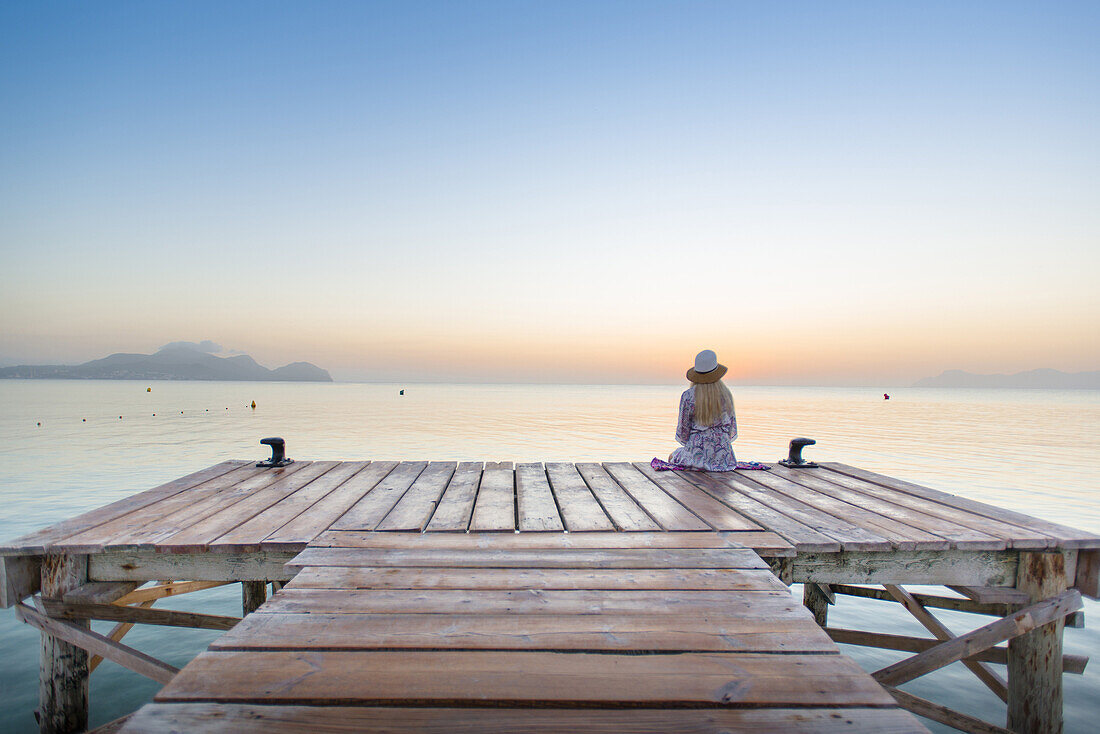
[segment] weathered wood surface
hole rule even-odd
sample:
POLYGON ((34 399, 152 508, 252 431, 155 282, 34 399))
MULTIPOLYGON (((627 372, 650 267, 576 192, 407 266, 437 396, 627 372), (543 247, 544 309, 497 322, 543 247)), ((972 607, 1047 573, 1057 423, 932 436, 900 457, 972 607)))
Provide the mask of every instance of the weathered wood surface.
POLYGON ((688 569, 550 569, 494 568, 308 567, 301 571, 287 585, 285 589, 320 588, 399 589, 453 589, 620 590, 643 589, 670 590, 744 590, 749 583, 754 586, 764 580, 776 590, 786 592, 786 587, 768 570, 688 569))
POLYGON ((300 734, 333 733, 391 734, 395 731, 413 731, 428 734, 458 734, 520 732, 551 734, 630 732, 638 734, 718 734, 722 732, 751 732, 755 734, 910 734, 927 731, 908 714, 896 709, 859 708, 679 709, 551 709, 481 708, 319 707, 239 704, 150 704, 137 711, 123 729, 124 734, 155 734, 200 731, 210 734, 300 734))
MULTIPOLYGON (((21 620, 38 628, 46 635, 65 642, 72 647, 81 651, 85 657, 91 652, 163 684, 167 683, 177 673, 178 669, 141 652, 110 639, 78 624, 50 618, 37 612, 24 604, 16 606, 16 614, 21 620)), ((68 727, 73 718, 71 714, 65 721, 58 721, 55 716, 51 731, 82 731, 86 724, 76 729, 68 727)), ((87 694, 85 690, 83 702, 86 708, 87 694)), ((85 675, 84 686, 88 682, 85 675)), ((40 716, 44 711, 40 708, 40 716)))
POLYGON ((40 556, 0 556, 0 608, 8 608, 40 590, 41 574, 40 566, 41 562, 40 556))
POLYGON ((801 553, 791 562, 794 582, 812 582, 835 584, 921 584, 940 585, 955 584, 977 586, 1006 586, 1015 584, 1018 559, 1016 551, 973 551, 951 550, 942 551, 847 552, 841 553, 801 553))
MULTIPOLYGON (((1 546, 8 555, 39 556, 47 547, 69 553, 148 550, 172 553, 215 551, 228 554, 300 550, 328 530, 448 533, 487 532, 710 532, 714 531, 771 532, 802 553, 995 551, 1057 548, 1080 551, 1068 573, 1070 581, 1079 567, 1082 593, 1100 593, 1100 537, 845 465, 829 464, 822 469, 727 472, 658 472, 641 462, 519 464, 515 469, 510 462, 297 462, 281 469, 262 469, 240 461, 226 462, 1 546)), ((19 568, 5 563, 5 571, 14 577, 19 568)))
MULTIPOLYGON (((41 631, 38 724, 42 734, 83 731, 87 726, 89 685, 88 652, 86 646, 82 646, 74 639, 81 634, 92 635, 88 621, 70 623, 51 620, 34 612, 20 602, 16 607, 19 618, 38 627, 41 631)), ((85 584, 88 577, 88 562, 85 556, 50 554, 43 558, 41 566, 41 598, 60 599, 67 593, 85 584)))
POLYGON ((52 618, 72 620, 88 620, 92 619, 164 626, 185 627, 219 630, 228 630, 241 620, 240 618, 174 610, 143 608, 139 606, 122 606, 115 604, 83 603, 69 603, 59 600, 43 598, 38 601, 45 613, 52 618))
POLYGON ((457 550, 579 549, 680 548, 750 548, 759 555, 769 557, 794 557, 795 551, 793 547, 776 534, 765 531, 751 531, 704 533, 639 532, 626 534, 617 532, 539 533, 451 533, 434 535, 423 538, 405 533, 386 533, 351 531, 326 531, 310 543, 311 547, 346 547, 388 549, 408 548, 414 545, 420 549, 457 550))
MULTIPOLYGON (((941 644, 939 640, 901 635, 829 627, 826 631, 830 638, 837 643, 896 650, 918 653, 941 644)), ((967 657, 978 661, 1007 664, 1008 654, 1008 647, 992 647, 967 657)), ((1083 675, 1089 661, 1089 657, 1076 655, 1063 655, 1063 673, 1083 675)))
POLYGON ((231 460, 209 467, 143 492, 125 498, 75 517, 33 532, 0 545, 0 554, 25 554, 40 555, 45 553, 51 545, 60 540, 160 501, 173 495, 200 485, 206 481, 243 467, 247 469, 250 462, 239 460, 231 460))
POLYGON ((193 660, 155 697, 158 702, 221 702, 327 705, 494 705, 709 706, 893 706, 893 699, 853 662, 840 655, 693 653, 673 655, 570 654, 482 651, 337 651, 249 652, 207 652, 193 660))
MULTIPOLYGON (((1008 662, 1009 689, 1007 727, 1014 732, 1060 734, 1063 729, 1063 683, 1061 674, 1063 615, 1056 615, 1046 623, 1010 640, 1008 662)), ((1069 611, 1080 607, 1080 597, 1077 590, 1066 592, 1065 555, 1057 552, 1029 552, 1020 554, 1017 588, 1026 592, 1040 605, 1049 605, 1052 600, 1064 600, 1068 595, 1070 603, 1077 603, 1069 611)))
POLYGON ((574 568, 592 566, 605 569, 650 568, 767 568, 766 564, 752 551, 747 549, 606 549, 531 550, 527 549, 506 551, 488 550, 472 551, 450 550, 329 548, 308 548, 287 564, 291 570, 311 566, 450 568, 574 568))
MULTIPOLYGON (((325 534, 326 547, 309 547, 290 565, 304 568, 282 591, 192 662, 157 697, 157 702, 333 706, 510 707, 774 708, 777 721, 790 722, 784 708, 797 705, 813 716, 822 708, 891 709, 894 702, 837 648, 753 551, 733 545, 738 533, 639 535, 616 534, 640 547, 606 547, 608 534, 578 534, 582 547, 563 547, 561 540, 517 542, 508 538, 562 538, 561 534, 508 535, 478 547, 478 538, 437 535, 332 532, 325 534)), ((522 465, 516 471, 521 477, 534 469, 522 465)))
POLYGON ((223 582, 281 580, 288 580, 292 575, 284 565, 295 557, 295 553, 261 551, 257 553, 235 554, 193 553, 171 554, 152 551, 115 551, 90 555, 88 563, 89 579, 93 581, 147 581, 173 578, 223 582))

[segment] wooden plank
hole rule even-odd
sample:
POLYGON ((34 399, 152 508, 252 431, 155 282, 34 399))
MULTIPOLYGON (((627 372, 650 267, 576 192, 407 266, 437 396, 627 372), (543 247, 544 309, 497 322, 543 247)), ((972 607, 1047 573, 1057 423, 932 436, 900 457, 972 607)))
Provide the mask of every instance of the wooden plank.
POLYGON ((1008 617, 998 620, 965 634, 950 638, 931 648, 873 673, 873 677, 883 685, 897 686, 957 661, 965 660, 1006 640, 1014 638, 1057 620, 1063 619, 1069 613, 1081 608, 1081 595, 1075 590, 1069 590, 1049 599, 1031 605, 1008 617))
POLYGON ((89 531, 68 538, 58 545, 76 552, 82 549, 86 552, 97 553, 107 549, 119 550, 123 549, 154 548, 157 541, 194 524, 203 518, 221 510, 246 496, 305 468, 309 462, 297 462, 286 467, 261 469, 251 466, 220 476, 197 487, 136 511, 89 531))
MULTIPOLYGON (((840 644, 846 644, 919 653, 941 644, 939 640, 933 639, 838 628, 827 628, 826 632, 833 641, 840 644)), ((977 661, 1001 664, 1008 664, 1008 647, 991 647, 967 657, 977 661)), ((1063 655, 1063 673, 1083 675, 1089 661, 1088 656, 1070 655, 1063 655)))
POLYGON ((116 600, 115 603, 124 605, 135 604, 208 589, 225 585, 229 582, 221 581, 184 581, 182 582, 171 582, 137 589, 116 600))
POLYGON ((794 557, 794 549, 776 534, 764 531, 718 532, 647 532, 625 533, 618 532, 548 533, 453 533, 446 534, 380 533, 369 531, 326 531, 309 544, 313 547, 349 547, 387 549, 488 550, 541 549, 614 549, 647 548, 751 548, 761 555, 794 557))
POLYGON ((58 541, 110 521, 176 494, 190 489, 210 480, 250 464, 245 461, 231 460, 203 469, 153 488, 92 510, 75 517, 30 533, 0 545, 0 555, 13 554, 44 554, 50 546, 58 541))
POLYGON ((662 529, 646 512, 599 464, 589 463, 577 463, 575 467, 616 527, 624 532, 641 532, 658 531, 662 529))
POLYGON ((469 526, 480 483, 483 467, 482 462, 462 462, 458 466, 424 531, 429 532, 465 532, 469 526))
POLYGON ((565 529, 572 533, 610 531, 616 528, 574 465, 569 463, 546 463, 546 473, 564 522, 565 529))
POLYGON ((750 497, 741 491, 742 481, 732 473, 716 474, 712 475, 701 472, 690 472, 686 479, 711 495, 767 529, 778 534, 794 545, 799 552, 839 552, 842 546, 837 540, 817 531, 750 497))
POLYGON ((886 689, 904 709, 912 712, 969 734, 1011 734, 1008 729, 993 725, 976 718, 895 688, 886 689))
POLYGON ((287 565, 290 569, 311 566, 366 566, 480 568, 581 568, 591 565, 602 568, 767 568, 766 564, 752 551, 747 549, 683 549, 523 550, 498 551, 494 550, 467 551, 400 549, 383 550, 350 548, 308 548, 287 565))
POLYGON ((193 703, 189 704, 148 704, 133 715, 123 731, 127 734, 162 734, 166 732, 203 732, 207 734, 314 734, 321 731, 331 734, 393 734, 396 730, 429 734, 495 734, 522 732, 541 734, 632 732, 639 734, 689 734, 751 732, 758 734, 928 734, 912 715, 897 708, 640 709, 403 708, 279 706, 266 705, 193 703))
POLYGON ((1095 600, 1100 600, 1100 550, 1079 550, 1078 555, 1075 578, 1075 587, 1079 589, 1083 595, 1095 600))
MULTIPOLYGON (((985 604, 966 598, 957 598, 910 592, 910 593, 922 606, 1003 617, 1015 612, 1019 605, 997 604, 985 604)), ((877 599, 892 602, 897 602, 888 592, 881 588, 862 587, 843 584, 832 584, 831 587, 835 593, 865 598, 877 599)))
POLYGON ((36 627, 46 634, 65 641, 83 651, 85 655, 90 652, 152 679, 163 685, 169 682, 178 671, 176 668, 88 629, 72 623, 47 617, 21 603, 16 606, 16 615, 22 621, 36 627))
MULTIPOLYGON (((899 586, 887 584, 883 587, 900 603, 929 631, 938 639, 945 642, 956 639, 953 633, 935 617, 922 606, 905 590, 899 586)), ((974 660, 962 659, 963 664, 969 669, 994 693, 1003 701, 1007 700, 1007 684, 1000 676, 983 663, 974 660)), ((884 675, 885 681, 884 685, 891 684, 890 674, 883 671, 878 671, 884 675)), ((897 681, 898 684, 905 681, 897 681)))
POLYGON ((484 469, 492 469, 513 470, 514 468, 513 462, 509 461, 488 461, 484 463, 484 469))
POLYGON ((542 463, 519 463, 515 471, 517 520, 519 530, 532 532, 563 531, 564 527, 542 463))
POLYGON ((977 586, 1005 586, 1014 584, 1018 561, 1016 551, 970 551, 950 550, 946 551, 895 551, 891 553, 869 552, 847 552, 832 554, 800 553, 792 562, 792 580, 797 583, 809 581, 833 584, 915 584, 938 585, 958 584, 977 586))
MULTIPOLYGON (((1100 547, 1100 536, 966 498, 843 464, 829 462, 822 464, 822 468, 841 476, 847 476, 865 482, 860 486, 866 489, 868 484, 884 487, 895 492, 929 501, 931 504, 923 504, 919 507, 930 514, 942 513, 944 505, 954 511, 947 516, 958 523, 976 528, 975 523, 981 523, 980 530, 999 537, 1013 538, 1012 547, 1023 548, 1059 547, 1064 548, 1100 547)), ((895 502, 903 499, 895 497, 895 502)))
POLYGON ((137 582, 89 582, 63 593, 62 599, 68 603, 87 603, 102 604, 115 603, 140 586, 137 582))
POLYGON ((316 503, 303 513, 266 537, 260 546, 266 550, 300 550, 318 535, 324 531, 382 481, 399 465, 395 461, 374 461, 316 503))
POLYGON ((1014 588, 1002 587, 985 587, 953 585, 947 587, 968 598, 983 604, 995 604, 1018 605, 1025 604, 1030 601, 1030 597, 1027 593, 1014 588))
MULTIPOLYGON (((675 616, 708 615, 715 618, 734 615, 744 618, 795 619, 808 628, 809 615, 788 592, 776 590, 770 582, 753 572, 742 572, 743 576, 733 581, 740 586, 736 594, 726 590, 686 591, 636 590, 446 590, 399 590, 367 589, 363 590, 289 587, 264 607, 263 613, 402 614, 538 615, 543 614, 565 615, 642 614, 649 616, 675 616)), ((514 621, 520 626, 524 622, 517 617, 514 621)))
MULTIPOLYGON (((936 533, 950 528, 950 523, 937 523, 936 519, 884 502, 877 502, 874 498, 849 491, 821 479, 812 472, 778 466, 770 472, 760 472, 755 481, 784 495, 865 528, 888 539, 895 548, 906 550, 945 550, 954 546, 967 547, 936 533)), ((999 549, 1005 547, 994 538, 981 536, 988 543, 971 546, 980 549, 999 549)), ((960 527, 964 535, 960 542, 966 543, 975 532, 960 527)))
POLYGON ((512 531, 516 528, 515 505, 514 473, 513 469, 491 468, 487 464, 482 476, 470 524, 470 531, 512 531))
POLYGON ((893 700, 853 662, 839 655, 769 655, 722 653, 688 653, 673 655, 566 654, 464 651, 341 652, 307 651, 299 652, 206 652, 195 659, 154 698, 157 702, 212 701, 280 704, 445 705, 508 706, 512 705, 691 706, 893 706, 893 700), (362 675, 365 670, 385 671, 385 675, 362 675))
MULTIPOLYGON (((291 475, 285 476, 265 487, 238 498, 228 506, 204 517, 184 528, 158 538, 154 542, 158 550, 166 552, 188 552, 194 549, 205 551, 218 538, 229 533, 262 512, 306 486, 336 467, 339 462, 325 461, 310 463, 291 475)), ((267 532, 253 537, 257 544, 267 532)))
MULTIPOLYGON (((948 547, 957 547, 975 549, 999 549, 1005 546, 998 539, 1004 540, 1003 536, 989 532, 982 532, 953 521, 954 511, 929 513, 926 502, 823 469, 811 470, 797 470, 780 468, 782 475, 814 490, 872 511, 941 538, 948 543, 948 547)), ((921 549, 937 549, 931 544, 920 544, 921 549)))
MULTIPOLYGON (((719 475, 731 483, 736 483, 738 491, 812 529, 836 540, 841 544, 842 550, 887 551, 893 548, 891 542, 881 534, 865 529, 841 517, 836 517, 799 499, 794 499, 765 485, 759 478, 743 476, 727 471, 719 475)), ((757 471, 745 473, 753 475, 768 473, 757 471)), ((713 477, 720 473, 707 473, 713 477)))
POLYGON ((36 593, 40 587, 40 574, 41 556, 0 556, 0 608, 10 608, 23 599, 36 593))
POLYGON ((475 569, 419 568, 307 567, 286 585, 285 590, 308 588, 385 589, 410 589, 591 590, 619 589, 624 590, 756 590, 763 581, 775 590, 789 593, 784 585, 769 570, 689 569, 508 569, 493 568, 475 569))
POLYGON ((1053 542, 1051 538, 1035 532, 1021 529, 959 508, 949 507, 896 490, 825 468, 807 471, 817 476, 823 481, 854 491, 863 496, 878 498, 891 504, 909 509, 940 522, 944 536, 960 547, 995 549, 990 546, 990 538, 1003 543, 1004 547, 1045 548, 1053 542))
POLYGON ((635 462, 634 467, 676 500, 717 530, 760 530, 761 526, 743 516, 684 479, 675 472, 657 472, 648 464, 641 462, 635 462))
POLYGON ((88 564, 90 581, 134 580, 139 581, 179 578, 207 581, 288 580, 292 575, 285 569, 285 564, 295 557, 295 553, 263 552, 244 554, 219 554, 199 553, 173 554, 150 551, 113 551, 90 556, 88 564))
POLYGON ((181 611, 147 608, 136 606, 122 606, 114 604, 72 603, 44 598, 38 600, 45 612, 50 618, 73 620, 85 620, 92 619, 164 626, 220 630, 231 629, 241 618, 181 611))
MULTIPOLYGON (((207 545, 208 549, 214 552, 246 552, 259 550, 267 537, 304 513, 311 513, 314 505, 334 491, 368 465, 368 462, 340 462, 329 470, 276 502, 207 545)), ((233 507, 239 514, 245 510, 238 504, 233 507)))
POLYGON ((421 531, 426 526, 457 468, 457 462, 431 462, 417 478, 393 508, 377 526, 377 530, 392 531, 421 531))
POLYGON ((373 530, 397 503, 427 466, 426 460, 417 462, 402 462, 330 526, 334 529, 353 530, 373 530))
POLYGON ((713 528, 671 497, 628 462, 609 462, 602 465, 605 470, 647 513, 667 531, 697 531, 709 530, 713 528))
POLYGON ((835 653, 835 645, 821 629, 808 624, 801 615, 776 618, 697 614, 677 619, 666 615, 624 614, 537 614, 518 618, 513 614, 291 614, 257 613, 248 616, 237 628, 212 643, 210 650, 399 650, 403 649, 490 650, 602 651, 642 653, 707 651, 755 653, 835 653))

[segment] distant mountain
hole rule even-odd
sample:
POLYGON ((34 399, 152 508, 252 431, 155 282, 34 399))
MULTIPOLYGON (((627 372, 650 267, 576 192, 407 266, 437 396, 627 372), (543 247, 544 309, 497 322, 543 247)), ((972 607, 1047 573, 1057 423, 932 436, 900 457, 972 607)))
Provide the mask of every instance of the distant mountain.
POLYGON ((307 362, 297 362, 272 370, 259 365, 249 356, 219 357, 187 343, 173 343, 150 355, 120 353, 74 366, 56 365, 25 365, 0 369, 0 378, 110 379, 131 380, 232 380, 255 381, 300 381, 333 382, 332 378, 327 371, 307 362))
POLYGON ((1021 372, 1012 375, 996 374, 986 375, 969 373, 961 370, 948 370, 936 377, 925 378, 914 383, 913 387, 962 388, 1017 388, 1078 389, 1100 389, 1100 371, 1073 373, 1067 373, 1052 369, 1045 368, 1021 372))

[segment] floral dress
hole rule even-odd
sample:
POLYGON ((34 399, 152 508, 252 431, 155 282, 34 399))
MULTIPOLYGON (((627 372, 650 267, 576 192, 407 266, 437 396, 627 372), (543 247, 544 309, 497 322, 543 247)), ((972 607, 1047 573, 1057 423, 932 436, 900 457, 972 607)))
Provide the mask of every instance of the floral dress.
POLYGON ((736 418, 732 406, 728 413, 723 413, 718 422, 711 426, 702 426, 694 422, 695 408, 694 388, 688 388, 681 396, 676 438, 682 447, 675 450, 670 458, 670 463, 690 468, 711 471, 731 471, 737 468, 737 464, 731 443, 737 436, 736 418))

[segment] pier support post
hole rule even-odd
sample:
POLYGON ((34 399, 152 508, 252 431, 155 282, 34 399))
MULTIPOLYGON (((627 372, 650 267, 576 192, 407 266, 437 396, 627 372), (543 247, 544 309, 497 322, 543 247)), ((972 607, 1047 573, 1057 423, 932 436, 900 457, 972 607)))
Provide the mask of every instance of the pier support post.
MULTIPOLYGON (((40 679, 39 686, 39 707, 36 714, 41 734, 65 734, 86 730, 88 720, 89 684, 88 653, 83 649, 44 633, 41 637, 40 679)), ((58 599, 65 593, 85 583, 87 579, 87 555, 48 555, 43 560, 41 567, 41 592, 44 597, 58 599)), ((90 621, 73 623, 90 629, 90 621)))
POLYGON ((815 583, 807 582, 804 585, 803 604, 812 612, 815 621, 820 627, 825 628, 827 623, 829 599, 815 583))
POLYGON ((266 581, 242 581, 242 602, 243 614, 247 615, 253 612, 261 606, 266 600, 266 581))
MULTIPOLYGON (((1059 734, 1063 731, 1062 643, 1064 619, 1059 619, 1011 640, 1008 646, 1008 708, 1007 729, 1024 734, 1036 733, 1059 734)), ((1045 600, 1067 589, 1065 559, 1062 553, 1020 552, 1017 588, 1028 593, 1032 602, 1045 600)))

